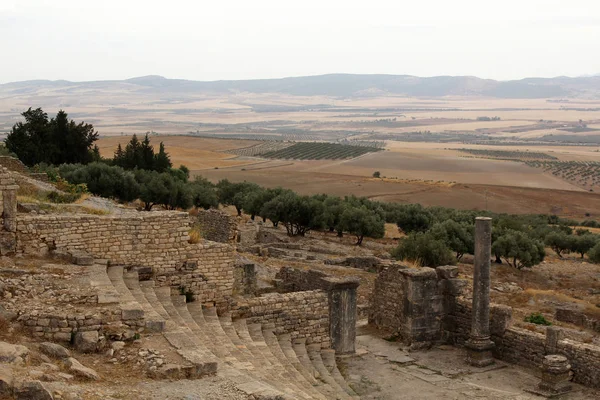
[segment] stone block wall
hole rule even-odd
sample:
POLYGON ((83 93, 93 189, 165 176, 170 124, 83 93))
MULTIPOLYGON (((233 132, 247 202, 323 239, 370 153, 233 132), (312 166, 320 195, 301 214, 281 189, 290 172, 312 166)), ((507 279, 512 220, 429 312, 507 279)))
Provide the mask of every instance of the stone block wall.
MULTIPOLYGON (((556 327, 549 327, 545 334, 530 331, 526 329, 511 326, 511 308, 506 306, 490 304, 490 325, 491 339, 495 344, 493 351, 494 357, 504 361, 536 369, 542 365, 542 361, 545 355, 554 354, 560 354, 567 357, 572 367, 574 381, 591 387, 600 388, 600 346, 584 343, 567 338, 561 339, 561 335, 567 336, 567 330, 556 327)), ((455 344, 463 344, 468 339, 471 322, 471 305, 469 299, 459 298, 451 316, 453 331, 446 333, 450 341, 455 344)))
POLYGON ((332 348, 340 354, 354 353, 355 349, 357 310, 357 290, 360 280, 352 277, 342 278, 332 277, 322 272, 314 270, 302 270, 284 266, 276 275, 276 282, 279 290, 287 292, 322 290, 327 292, 329 321, 329 335, 331 339, 332 348))
POLYGON ((226 243, 235 242, 237 237, 237 219, 226 212, 214 209, 207 210, 199 210, 197 215, 192 222, 193 224, 197 224, 200 228, 203 237, 208 240, 217 242, 226 243))
POLYGON ((222 303, 231 296, 233 284, 234 247, 226 244, 206 241, 194 244, 188 243, 190 226, 189 215, 184 212, 143 212, 111 216, 83 215, 38 215, 20 214, 17 219, 16 236, 16 248, 19 253, 42 254, 52 251, 66 253, 75 250, 85 251, 96 259, 107 259, 115 265, 135 266, 152 268, 152 274, 158 285, 168 285, 174 287, 184 286, 198 296, 200 301, 222 303))
POLYGON ((326 279, 329 276, 323 272, 315 270, 303 270, 290 267, 283 267, 276 275, 275 280, 278 290, 282 292, 292 292, 310 290, 326 290, 329 284, 326 279))
POLYGON ((578 326, 600 333, 600 320, 591 316, 587 315, 584 311, 571 307, 560 307, 556 309, 555 318, 559 321, 571 323, 578 326))
POLYGON ((122 321, 122 311, 116 308, 111 309, 107 308, 96 308, 87 312, 79 310, 71 310, 70 312, 52 311, 34 311, 20 315, 17 320, 31 331, 34 336, 53 341, 64 342, 71 342, 73 332, 97 331, 101 333, 110 327, 122 326, 134 330, 143 327, 145 323, 144 319, 122 321))
POLYGON ((324 347, 329 347, 330 343, 329 330, 329 304, 327 292, 316 290, 281 294, 277 293, 268 294, 258 297, 243 300, 232 308, 232 318, 246 318, 248 323, 274 324, 276 335, 289 333, 293 339, 300 338, 306 338, 308 343, 319 343, 324 347))
POLYGON ((257 276, 255 264, 251 261, 240 256, 235 262, 234 275, 234 280, 233 295, 255 295, 257 291, 257 276))
POLYGON ((379 328, 399 337, 407 343, 439 341, 441 336, 441 322, 444 309, 443 298, 438 289, 438 281, 436 271, 430 268, 424 268, 414 269, 396 265, 392 265, 381 270, 375 283, 369 316, 369 323, 373 324, 379 328))

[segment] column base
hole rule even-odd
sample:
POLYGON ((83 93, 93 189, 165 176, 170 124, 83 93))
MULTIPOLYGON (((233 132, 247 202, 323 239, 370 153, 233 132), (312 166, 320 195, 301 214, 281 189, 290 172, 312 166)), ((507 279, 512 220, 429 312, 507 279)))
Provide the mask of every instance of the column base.
POLYGON ((465 344, 467 351, 467 356, 466 360, 468 364, 477 367, 485 367, 495 363, 495 361, 492 354, 492 350, 495 345, 487 336, 483 338, 470 338, 465 344))

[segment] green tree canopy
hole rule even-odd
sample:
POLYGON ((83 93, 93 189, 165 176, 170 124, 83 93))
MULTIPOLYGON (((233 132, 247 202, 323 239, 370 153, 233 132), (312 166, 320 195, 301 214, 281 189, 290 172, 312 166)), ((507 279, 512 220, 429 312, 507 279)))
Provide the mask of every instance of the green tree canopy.
POLYGON ((421 266, 434 267, 445 265, 454 264, 456 261, 451 251, 443 240, 438 240, 432 237, 429 233, 417 232, 401 239, 397 247, 391 253, 393 257, 399 260, 407 260, 415 263, 421 266))
POLYGON ((460 261, 464 254, 474 254, 474 225, 461 224, 453 220, 446 220, 446 221, 433 225, 430 231, 431 235, 434 239, 443 241, 447 246, 450 249, 456 253, 457 260, 460 261))
POLYGON ((56 165, 67 163, 77 163, 86 164, 94 160, 99 154, 94 153, 93 143, 98 139, 98 133, 94 130, 93 125, 82 122, 78 124, 68 118, 67 113, 60 109, 55 118, 48 120, 48 115, 40 108, 34 109, 30 108, 21 114, 26 121, 16 123, 7 137, 5 141, 6 148, 15 154, 24 164, 31 166, 41 163, 56 165))
POLYGON ((384 222, 378 214, 374 213, 364 206, 358 207, 353 207, 351 206, 344 209, 340 216, 340 220, 338 225, 340 230, 348 232, 356 236, 357 238, 357 245, 361 245, 365 236, 375 238, 381 238, 384 236, 385 230, 384 222))
POLYGON ((509 229, 492 244, 492 252, 506 261, 510 265, 518 269, 529 268, 540 263, 544 260, 545 254, 544 246, 542 242, 531 238, 526 234, 522 232, 509 229))

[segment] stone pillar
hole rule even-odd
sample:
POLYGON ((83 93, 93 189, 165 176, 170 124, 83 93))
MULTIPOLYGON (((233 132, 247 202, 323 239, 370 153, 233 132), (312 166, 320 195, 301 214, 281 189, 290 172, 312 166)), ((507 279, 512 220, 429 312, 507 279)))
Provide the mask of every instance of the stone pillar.
POLYGON ((571 367, 568 362, 567 358, 561 355, 549 355, 544 357, 542 368, 542 378, 535 392, 550 397, 555 396, 569 392, 572 388, 570 382, 570 373, 571 367))
POLYGON ((467 351, 467 362, 473 366, 482 367, 495 363, 491 351, 495 345, 490 339, 490 274, 491 240, 492 223, 491 218, 481 217, 477 217, 475 227, 475 251, 473 285, 473 304, 472 309, 471 332, 468 340, 465 344, 467 351))
POLYGON ((9 232, 16 232, 17 203, 17 187, 8 186, 2 191, 3 203, 3 213, 4 229, 9 232))
POLYGON ((355 352, 356 327, 357 313, 357 289, 360 281, 356 278, 339 278, 329 277, 324 279, 328 286, 327 288, 329 303, 329 313, 330 327, 331 347, 335 350, 337 354, 351 354, 355 352))
POLYGON ((546 335, 545 348, 546 354, 552 355, 558 353, 558 346, 559 342, 562 338, 563 332, 561 328, 553 326, 549 326, 546 330, 546 335))

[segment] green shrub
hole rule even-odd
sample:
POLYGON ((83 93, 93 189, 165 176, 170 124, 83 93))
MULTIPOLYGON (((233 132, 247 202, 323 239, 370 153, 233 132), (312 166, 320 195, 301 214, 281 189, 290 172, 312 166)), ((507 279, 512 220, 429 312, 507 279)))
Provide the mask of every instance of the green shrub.
POLYGON ((81 196, 81 194, 71 193, 62 193, 54 191, 48 193, 47 198, 50 202, 55 203, 72 203, 78 200, 81 196))
POLYGON ((596 245, 589 250, 588 255, 590 261, 597 264, 600 264, 600 243, 597 243, 596 245))
POLYGON ((456 264, 456 259, 444 241, 435 239, 430 233, 423 233, 419 232, 410 235, 401 239, 398 246, 392 250, 391 255, 398 260, 407 260, 415 263, 421 266, 431 267, 435 267, 443 265, 456 264))
POLYGON ((545 318, 542 314, 538 312, 535 312, 525 317, 524 321, 527 322, 539 325, 543 325, 548 326, 552 325, 552 323, 545 319, 545 318))

